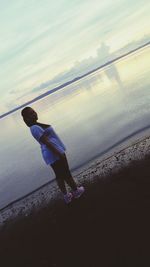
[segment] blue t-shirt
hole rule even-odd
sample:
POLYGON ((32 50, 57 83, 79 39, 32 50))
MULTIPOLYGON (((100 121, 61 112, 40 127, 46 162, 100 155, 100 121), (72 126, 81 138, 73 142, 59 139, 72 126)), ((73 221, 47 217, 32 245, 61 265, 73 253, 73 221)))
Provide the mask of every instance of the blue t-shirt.
POLYGON ((41 147, 41 150, 43 158, 46 164, 51 164, 55 162, 55 161, 59 159, 59 156, 58 156, 44 144, 41 142, 40 141, 40 137, 44 134, 47 136, 51 144, 52 143, 55 147, 60 153, 64 154, 66 149, 65 145, 62 142, 54 130, 52 126, 47 127, 49 128, 44 129, 38 125, 32 125, 30 128, 31 133, 33 136, 39 143, 41 147))

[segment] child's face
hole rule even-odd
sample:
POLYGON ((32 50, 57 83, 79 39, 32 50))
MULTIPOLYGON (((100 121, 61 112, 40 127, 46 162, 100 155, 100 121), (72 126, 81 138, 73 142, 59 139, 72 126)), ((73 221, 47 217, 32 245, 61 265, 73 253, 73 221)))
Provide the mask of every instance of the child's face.
POLYGON ((36 122, 38 120, 38 116, 36 112, 31 108, 28 110, 27 116, 28 118, 31 122, 36 122))

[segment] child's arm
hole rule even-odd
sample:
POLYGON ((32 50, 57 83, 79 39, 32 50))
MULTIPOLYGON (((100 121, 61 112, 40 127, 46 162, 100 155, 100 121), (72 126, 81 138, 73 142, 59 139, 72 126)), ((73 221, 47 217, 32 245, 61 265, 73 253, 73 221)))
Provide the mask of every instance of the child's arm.
POLYGON ((58 151, 60 150, 56 150, 58 149, 49 141, 48 137, 44 134, 40 137, 40 142, 42 142, 44 144, 58 156, 61 158, 65 157, 64 156, 63 154, 58 151))

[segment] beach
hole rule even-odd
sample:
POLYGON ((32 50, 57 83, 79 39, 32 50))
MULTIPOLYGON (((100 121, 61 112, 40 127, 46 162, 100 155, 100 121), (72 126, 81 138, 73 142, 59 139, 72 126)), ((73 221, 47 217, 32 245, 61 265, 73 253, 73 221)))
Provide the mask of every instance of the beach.
POLYGON ((1 68, 0 143, 0 267, 150 267, 150 106, 150 33, 149 24, 150 2, 146 1, 94 1, 54 1, 15 1, 1 1, 1 25, 0 64, 1 68), (61 179, 65 181, 66 187, 61 179))
POLYGON ((150 157, 149 153, 150 143, 150 138, 148 137, 133 143, 112 155, 103 159, 95 161, 77 174, 78 182, 84 184, 86 191, 83 197, 73 201, 68 207, 64 204, 59 193, 55 191, 55 197, 45 203, 38 201, 40 205, 30 209, 30 213, 26 216, 22 213, 19 217, 6 220, 1 229, 0 255, 3 266, 38 266, 43 267, 76 266, 80 267, 115 266, 150 266, 149 245, 150 229, 149 231, 150 218, 149 214, 150 200, 150 157))

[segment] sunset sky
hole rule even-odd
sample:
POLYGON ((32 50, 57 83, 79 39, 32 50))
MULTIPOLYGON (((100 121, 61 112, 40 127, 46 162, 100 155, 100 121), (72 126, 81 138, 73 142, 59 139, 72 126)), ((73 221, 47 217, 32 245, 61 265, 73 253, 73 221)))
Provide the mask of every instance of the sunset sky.
MULTIPOLYGON (((150 21, 149 17, 150 11, 150 0, 108 0, 103 1, 95 0, 58 0, 54 1, 50 0, 0 0, 0 34, 1 38, 0 47, 0 78, 1 82, 0 87, 0 115, 17 106, 22 104, 49 89, 41 85, 59 76, 59 85, 63 80, 63 74, 67 73, 68 80, 70 79, 69 70, 73 68, 77 65, 83 64, 85 60, 92 57, 96 57, 98 50, 103 42, 109 46, 111 54, 129 43, 142 40, 142 38, 150 36, 150 21), (41 90, 36 90, 36 88, 41 88, 41 90)), ((86 71, 86 63, 85 65, 85 73, 86 71)))

